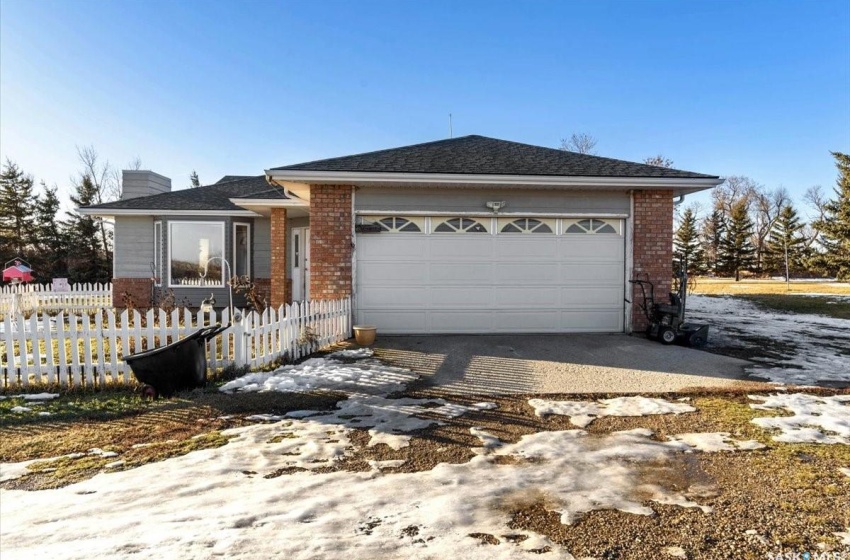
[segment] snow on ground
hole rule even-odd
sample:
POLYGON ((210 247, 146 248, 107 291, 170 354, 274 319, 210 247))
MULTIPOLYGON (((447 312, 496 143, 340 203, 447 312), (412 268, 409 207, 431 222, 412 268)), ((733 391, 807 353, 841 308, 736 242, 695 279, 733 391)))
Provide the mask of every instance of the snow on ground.
MULTIPOLYGON (((238 557, 244 560, 330 558, 537 558, 528 553, 551 545, 547 558, 573 558, 542 535, 509 529, 509 511, 523 504, 542 502, 567 525, 592 510, 615 509, 643 516, 654 513, 646 501, 712 511, 688 497, 699 494, 698 487, 673 489, 663 477, 648 481, 641 465, 663 461, 682 451, 746 449, 748 444, 729 440, 726 434, 683 434, 680 440, 658 442, 647 428, 594 436, 580 429, 527 434, 515 443, 506 443, 481 429, 470 429, 485 448, 465 464, 440 463, 430 471, 407 473, 382 472, 403 465, 403 460, 373 461, 369 472, 316 472, 353 452, 350 434, 353 427, 369 427, 373 441, 398 446, 407 443, 408 432, 466 413, 490 409, 492 402, 466 406, 439 399, 389 399, 385 395, 415 375, 369 360, 348 364, 322 358, 266 374, 251 374, 228 384, 228 391, 321 389, 346 390, 351 394, 333 411, 298 411, 290 417, 262 416, 265 422, 224 431, 228 444, 119 472, 119 460, 92 479, 59 489, 32 492, 0 489, 3 517, 0 532, 4 560, 42 558, 95 560, 131 556, 136 559, 238 557), (493 534, 501 544, 483 547, 470 533, 493 534)), ((691 412, 691 405, 635 396, 590 403, 596 416, 691 412)), ((21 475, 24 464, 0 465, 3 474, 21 475)), ((88 452, 106 456, 110 452, 94 449, 88 452)))
POLYGON ((587 426, 598 417, 605 416, 637 416, 667 414, 677 414, 697 411, 693 406, 682 403, 674 403, 661 399, 635 396, 600 400, 596 402, 590 401, 557 401, 542 399, 529 399, 528 403, 535 409, 536 415, 540 417, 553 414, 569 416, 571 424, 582 428, 587 426))
POLYGON ((772 312, 760 308, 742 298, 689 295, 688 300, 688 318, 695 323, 707 323, 711 325, 708 347, 748 347, 756 349, 753 354, 758 354, 758 348, 764 345, 764 339, 776 342, 769 345, 769 351, 780 354, 779 358, 753 357, 759 364, 747 368, 747 373, 779 383, 802 385, 850 385, 850 321, 816 315, 772 312), (760 337, 748 341, 746 337, 760 337))
MULTIPOLYGON (((207 558, 221 555, 246 559, 339 557, 470 558, 530 558, 526 551, 552 545, 545 537, 508 529, 510 506, 542 499, 569 524, 588 511, 610 508, 645 516, 654 513, 640 498, 710 511, 679 492, 655 483, 639 482, 640 462, 662 460, 677 451, 641 433, 627 432, 598 437, 576 430, 530 434, 462 464, 442 464, 426 472, 383 474, 380 469, 399 464, 379 464, 370 472, 297 473, 268 479, 263 476, 288 464, 294 451, 303 466, 324 465, 338 457, 346 444, 343 434, 325 435, 329 427, 319 417, 278 424, 258 424, 224 432, 233 437, 227 445, 124 471, 98 474, 95 478, 65 488, 34 492, 1 490, 4 522, 0 528, 5 558, 77 558, 89 560, 131 555, 135 558, 207 558), (492 533, 502 544, 482 548, 469 533, 492 533), (502 536, 523 533, 529 539, 513 545, 502 536), (307 432, 327 438, 316 447, 307 432), (274 437, 300 428, 298 438, 274 437), (509 465, 497 457, 515 458, 509 465)), ((554 546, 547 558, 570 558, 554 546)))
POLYGON ((344 364, 334 358, 311 358, 297 365, 284 366, 272 372, 263 372, 251 373, 224 384, 220 389, 223 392, 276 391, 285 392, 293 392, 317 390, 325 390, 374 394, 385 394, 402 389, 418 376, 409 370, 387 366, 375 360, 366 360, 350 364, 344 364))
POLYGON ((778 394, 766 396, 750 395, 750 399, 761 402, 758 404, 750 404, 751 408, 759 410, 779 410, 792 412, 791 416, 767 417, 752 419, 753 423, 767 430, 779 430, 781 434, 773 436, 774 441, 789 443, 850 444, 850 395, 839 395, 828 397, 797 393, 798 394, 778 394))
POLYGON ((845 468, 841 467, 843 468, 839 468, 839 472, 840 472, 846 476, 850 477, 850 468, 845 468))

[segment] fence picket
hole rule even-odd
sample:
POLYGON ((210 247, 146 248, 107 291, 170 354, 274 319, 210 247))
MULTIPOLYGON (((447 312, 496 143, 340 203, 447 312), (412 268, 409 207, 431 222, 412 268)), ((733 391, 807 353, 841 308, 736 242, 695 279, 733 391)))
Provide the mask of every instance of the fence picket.
MULTIPOLYGON (((174 310, 169 313, 151 308, 144 316, 135 310, 123 310, 119 315, 113 309, 101 309, 93 315, 86 312, 61 312, 53 319, 48 313, 36 312, 25 319, 23 314, 0 317, 0 370, 6 387, 18 386, 26 387, 31 383, 58 383, 63 386, 104 386, 108 383, 130 383, 133 376, 123 357, 178 341, 200 328, 216 324, 218 318, 228 330, 210 339, 208 347, 208 366, 217 367, 230 363, 252 367, 265 366, 284 356, 291 362, 348 337, 351 318, 350 298, 342 300, 301 302, 266 309, 262 312, 241 312, 241 321, 231 323, 230 311, 226 308, 219 314, 174 310)), ((103 290, 104 284, 74 286, 82 290, 103 290)), ((30 286, 26 294, 47 293, 40 287, 30 286)))

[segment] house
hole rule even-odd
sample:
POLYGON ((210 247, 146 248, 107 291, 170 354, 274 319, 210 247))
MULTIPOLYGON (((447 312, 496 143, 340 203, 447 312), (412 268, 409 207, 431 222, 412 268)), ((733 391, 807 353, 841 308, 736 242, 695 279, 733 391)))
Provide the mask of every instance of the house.
POLYGON ((131 294, 137 305, 147 305, 159 288, 174 290, 177 300, 196 305, 213 291, 219 304, 226 301, 226 278, 230 275, 249 275, 275 306, 294 300, 353 297, 356 322, 376 324, 382 333, 623 332, 646 327, 629 278, 648 278, 656 284, 656 297, 665 298, 671 283, 673 205, 676 198, 718 185, 719 177, 558 150, 478 136, 462 137, 269 169, 259 176, 226 176, 214 185, 172 192, 169 179, 148 171, 125 171, 122 200, 79 209, 82 213, 110 217, 115 223, 114 289, 119 303, 123 292, 131 294))

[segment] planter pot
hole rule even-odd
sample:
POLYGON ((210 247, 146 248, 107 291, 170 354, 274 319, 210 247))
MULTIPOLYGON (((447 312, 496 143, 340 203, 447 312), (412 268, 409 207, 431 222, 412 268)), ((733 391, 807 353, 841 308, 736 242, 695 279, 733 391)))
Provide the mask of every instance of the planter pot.
POLYGON ((353 328, 355 340, 359 346, 370 346, 375 343, 377 327, 372 325, 355 325, 353 328))

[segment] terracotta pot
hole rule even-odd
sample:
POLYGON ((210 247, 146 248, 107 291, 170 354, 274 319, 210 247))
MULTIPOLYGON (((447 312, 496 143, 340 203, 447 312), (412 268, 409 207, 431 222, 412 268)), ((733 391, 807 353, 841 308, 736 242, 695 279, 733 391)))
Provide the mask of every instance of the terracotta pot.
POLYGON ((372 325, 355 325, 353 328, 355 340, 359 346, 370 346, 375 343, 377 327, 372 325))

